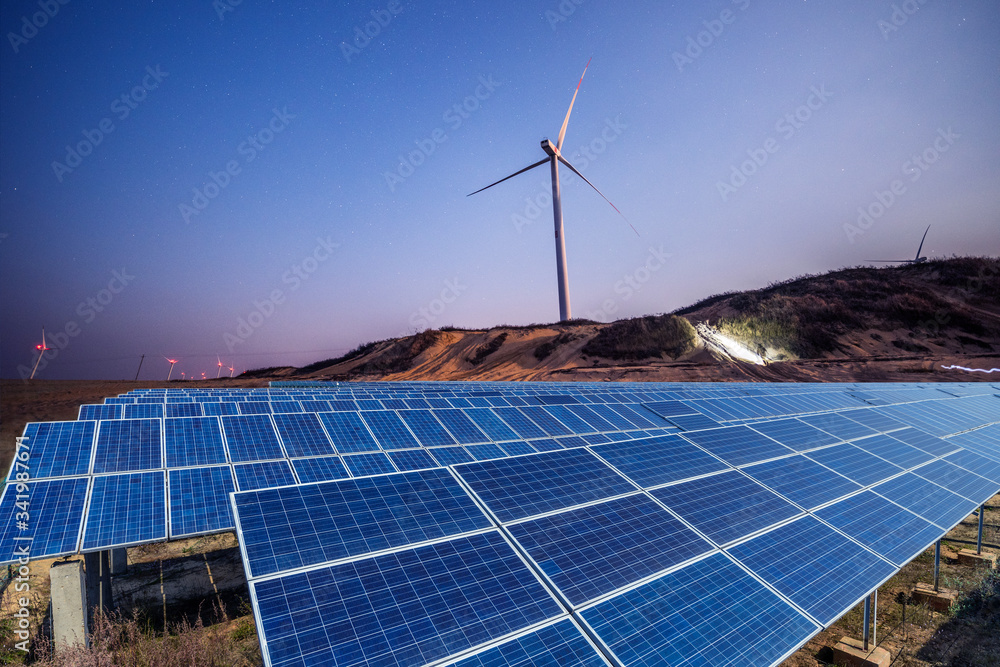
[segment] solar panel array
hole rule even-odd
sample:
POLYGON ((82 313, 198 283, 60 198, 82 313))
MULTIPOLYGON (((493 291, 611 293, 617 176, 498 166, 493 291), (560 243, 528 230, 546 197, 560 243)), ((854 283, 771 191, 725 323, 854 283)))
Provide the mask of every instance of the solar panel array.
POLYGON ((27 541, 36 558, 237 529, 267 664, 516 664, 529 659, 565 664, 775 664, 1000 490, 1000 399, 992 385, 400 383, 286 385, 254 390, 157 389, 135 391, 80 410, 79 421, 28 424, 23 468, 13 465, 0 505, 0 562, 12 561, 27 541), (31 502, 24 528, 16 517, 22 497, 31 502))

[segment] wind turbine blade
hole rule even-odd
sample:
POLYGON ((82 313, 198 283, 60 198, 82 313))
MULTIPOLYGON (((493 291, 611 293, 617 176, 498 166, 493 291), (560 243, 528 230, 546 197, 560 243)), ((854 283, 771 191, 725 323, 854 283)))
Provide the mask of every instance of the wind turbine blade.
POLYGON ((926 229, 919 246, 918 245, 918 250, 916 256, 915 261, 919 261, 921 251, 924 241, 929 230, 930 225, 928 225, 927 229, 926 229))
POLYGON ((569 119, 582 81, 592 59, 589 60, 579 81, 570 104, 565 118, 560 130, 556 146, 560 151, 562 146, 569 119))
POLYGON ((912 262, 912 260, 863 260, 867 262, 878 263, 905 263, 912 262))
POLYGON ((566 166, 589 185, 612 206, 629 225, 638 237, 640 235, 632 224, 611 201, 570 163, 560 155, 557 159, 566 166))
POLYGON ((505 181, 527 171, 544 164, 548 163, 551 158, 546 158, 510 175, 491 184, 472 193, 470 193, 466 196, 471 196, 505 181))

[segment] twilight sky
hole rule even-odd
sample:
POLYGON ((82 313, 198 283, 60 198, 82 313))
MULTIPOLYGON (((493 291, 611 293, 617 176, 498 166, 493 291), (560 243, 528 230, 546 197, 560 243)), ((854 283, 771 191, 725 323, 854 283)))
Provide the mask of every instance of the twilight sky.
POLYGON ((144 353, 141 379, 163 379, 169 356, 180 360, 173 374, 216 377, 218 358, 237 369, 304 363, 340 355, 360 343, 447 325, 474 327, 558 320, 549 175, 543 166, 470 198, 469 193, 545 157, 538 141, 556 136, 583 68, 590 58, 562 151, 628 217, 640 236, 576 175, 561 171, 573 316, 600 320, 667 312, 713 294, 881 259, 912 258, 925 227, 932 224, 923 253, 933 257, 1000 252, 1000 5, 992 1, 718 0, 703 3, 521 0, 517 2, 181 0, 169 2, 101 3, 83 0, 4 0, 0 10, 0 121, 0 377, 29 373, 43 324, 50 344, 38 378, 132 378, 144 353))

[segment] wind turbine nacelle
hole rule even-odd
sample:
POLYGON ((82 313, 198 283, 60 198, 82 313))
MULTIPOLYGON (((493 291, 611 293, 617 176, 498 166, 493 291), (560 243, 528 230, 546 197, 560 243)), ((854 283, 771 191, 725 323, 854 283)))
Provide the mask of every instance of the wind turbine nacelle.
POLYGON ((541 146, 544 151, 550 156, 556 156, 559 152, 557 148, 550 140, 546 138, 541 141, 541 146))

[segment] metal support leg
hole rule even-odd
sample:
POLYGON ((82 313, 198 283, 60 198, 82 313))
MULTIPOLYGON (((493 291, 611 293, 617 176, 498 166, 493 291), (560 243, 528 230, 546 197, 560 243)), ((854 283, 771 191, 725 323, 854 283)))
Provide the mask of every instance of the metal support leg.
POLYGON ((863 632, 863 651, 868 652, 869 648, 870 632, 871 610, 871 595, 867 595, 865 598, 863 620, 864 625, 863 632))
POLYGON ((985 505, 981 505, 979 509, 978 524, 977 549, 977 554, 982 554, 982 541, 984 521, 984 515, 985 505))
POLYGON ((877 646, 877 615, 878 593, 877 589, 872 593, 873 603, 872 605, 873 609, 872 643, 877 646))
POLYGON ((940 563, 941 542, 939 539, 935 544, 934 577, 934 591, 938 593, 939 589, 940 563))

